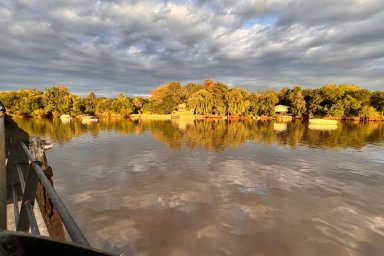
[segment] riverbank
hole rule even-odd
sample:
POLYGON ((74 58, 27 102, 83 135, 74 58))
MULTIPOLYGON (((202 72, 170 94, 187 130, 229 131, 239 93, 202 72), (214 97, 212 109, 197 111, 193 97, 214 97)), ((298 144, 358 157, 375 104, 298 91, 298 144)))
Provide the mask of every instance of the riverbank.
MULTIPOLYGON (((141 119, 150 120, 160 120, 183 119, 191 119, 202 120, 206 119, 210 120, 215 119, 246 120, 252 120, 250 119, 259 120, 269 120, 288 121, 296 119, 303 120, 309 120, 309 117, 300 118, 296 118, 292 116, 283 116, 279 115, 273 116, 264 116, 266 115, 258 116, 227 116, 205 115, 191 115, 179 114, 176 113, 172 114, 132 114, 127 116, 117 115, 107 116, 109 115, 95 115, 96 118, 109 120, 112 119, 123 119, 128 118, 132 120, 137 120, 141 119)), ((317 117, 317 119, 347 121, 363 122, 370 121, 384 121, 384 115, 380 118, 353 117, 341 117, 334 117, 329 116, 325 117, 317 117)), ((23 119, 27 118, 40 119, 48 118, 50 117, 38 116, 33 116, 31 117, 27 116, 13 115, 9 115, 13 118, 23 119)), ((72 118, 81 119, 89 115, 80 114, 82 115, 78 115, 72 116, 72 118)))
MULTIPOLYGON (((202 115, 193 115, 185 116, 187 115, 167 114, 162 114, 164 115, 158 114, 151 115, 145 114, 133 114, 128 117, 129 119, 134 120, 142 119, 159 120, 183 119, 196 119, 201 120, 206 119, 210 120, 217 119, 242 120, 252 120, 250 119, 259 120, 270 120, 287 121, 296 120, 309 120, 309 117, 301 118, 296 118, 292 116, 283 116, 279 115, 275 116, 224 116, 202 115)), ((328 117, 316 118, 319 119, 329 120, 346 121, 355 121, 359 122, 359 121, 363 122, 370 121, 384 121, 384 116, 380 119, 373 119, 357 117, 350 118, 328 117)))

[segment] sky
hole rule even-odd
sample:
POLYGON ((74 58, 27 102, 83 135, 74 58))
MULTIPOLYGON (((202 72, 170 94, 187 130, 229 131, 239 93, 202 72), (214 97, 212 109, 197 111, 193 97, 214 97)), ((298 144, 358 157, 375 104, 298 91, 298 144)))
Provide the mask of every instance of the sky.
POLYGON ((43 89, 56 85, 65 85, 74 93, 85 95, 92 91, 99 96, 113 96, 120 92, 129 95, 147 95, 156 87, 169 81, 179 81, 183 84, 211 79, 225 83, 233 87, 241 87, 252 92, 269 88, 292 87, 297 84, 305 88, 317 88, 327 84, 353 84, 372 90, 384 90, 384 0, 216 0, 207 1, 193 0, 189 1, 173 0, 168 1, 136 0, 129 1, 115 0, 0 0, 0 90, 16 90, 26 88, 43 89))

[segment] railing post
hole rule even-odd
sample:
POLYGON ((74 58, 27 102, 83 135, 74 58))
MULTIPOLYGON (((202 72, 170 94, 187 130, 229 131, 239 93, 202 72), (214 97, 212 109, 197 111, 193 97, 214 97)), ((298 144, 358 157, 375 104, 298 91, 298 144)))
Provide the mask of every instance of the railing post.
MULTIPOLYGON (((50 237, 59 240, 66 241, 63 225, 61 218, 57 210, 53 207, 53 203, 41 182, 39 181, 37 186, 36 195, 36 201, 39 207, 41 214, 43 218, 48 232, 50 237)), ((41 167, 44 173, 50 182, 53 187, 52 177, 53 173, 52 168, 48 164, 44 149, 42 147, 42 143, 40 137, 30 137, 30 143, 29 148, 31 153, 33 157, 41 163, 41 167)))
POLYGON ((82 233, 79 227, 78 227, 70 213, 61 199, 54 189, 49 180, 44 173, 40 166, 34 158, 26 145, 22 142, 20 143, 26 155, 30 162, 30 167, 34 169, 42 185, 46 190, 47 193, 52 201, 53 205, 57 210, 59 212, 64 225, 72 241, 80 245, 89 247, 89 244, 85 237, 82 233))
MULTIPOLYGON (((9 116, 5 115, 2 119, 3 119, 3 124, 5 147, 5 156, 6 160, 5 173, 6 179, 1 178, 0 182, 4 182, 6 189, 6 204, 13 202, 14 204, 14 209, 18 208, 17 204, 19 199, 21 199, 22 191, 19 176, 20 174, 25 180, 27 176, 29 164, 28 159, 23 150, 20 144, 22 142, 29 143, 29 135, 24 131, 20 129, 17 125, 9 116)), ((19 216, 19 214, 15 212, 15 217, 19 216)), ((15 224, 17 225, 17 220, 15 224)))
POLYGON ((6 152, 5 145, 5 134, 4 121, 4 117, 1 117, 0 120, 0 230, 6 230, 7 228, 7 190, 6 179, 5 156, 6 152))
POLYGON ((18 221, 16 224, 16 231, 28 232, 28 231, 31 226, 33 231, 34 227, 38 232, 37 224, 33 214, 33 209, 38 181, 38 177, 34 169, 30 166, 26 180, 26 183, 23 195, 21 207, 20 214, 18 221), (33 218, 30 217, 33 215, 33 218))
MULTIPOLYGON (((89 247, 89 244, 61 199, 54 189, 50 180, 48 179, 38 161, 34 157, 28 147, 29 143, 29 134, 19 128, 15 122, 10 118, 6 116, 1 119, 0 134, 0 141, 4 146, 1 148, 0 155, 3 161, 0 165, 3 169, 0 173, 5 176, 0 178, 0 192, 5 205, 1 205, 0 215, 0 231, 6 228, 7 202, 14 202, 16 231, 23 231, 28 232, 29 227, 34 234, 39 235, 39 230, 33 210, 37 186, 39 180, 45 191, 44 196, 50 197, 51 203, 51 209, 56 209, 72 241, 77 244, 82 246, 89 247), (20 213, 19 212, 18 201, 22 198, 20 213), (1 224, 5 221, 5 225, 1 224)), ((0 255, 2 255, 2 249, 0 240, 0 255)))

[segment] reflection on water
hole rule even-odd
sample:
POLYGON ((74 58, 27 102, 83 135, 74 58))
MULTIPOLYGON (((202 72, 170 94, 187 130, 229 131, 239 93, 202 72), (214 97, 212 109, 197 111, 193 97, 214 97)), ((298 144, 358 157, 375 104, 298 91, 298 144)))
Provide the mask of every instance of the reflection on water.
POLYGON ((83 125, 75 120, 69 124, 46 120, 16 120, 20 126, 32 134, 46 136, 56 144, 53 150, 48 151, 48 159, 54 170, 55 186, 93 246, 113 252, 128 255, 381 255, 384 250, 384 167, 384 123, 341 123, 334 129, 313 129, 303 122, 282 123, 247 121, 242 122, 177 120, 167 121, 103 121, 89 125, 83 125))
POLYGON ((373 122, 364 124, 359 122, 346 122, 335 125, 309 125, 302 121, 292 122, 258 121, 249 120, 245 121, 227 121, 219 120, 199 121, 187 119, 186 120, 156 121, 152 120, 132 121, 124 119, 120 120, 105 120, 95 123, 82 124, 79 120, 72 120, 69 124, 57 119, 52 120, 46 119, 15 119, 21 128, 33 135, 47 136, 54 142, 62 144, 88 133, 95 137, 105 131, 113 131, 123 135, 138 134, 148 131, 152 133, 153 137, 166 144, 171 148, 178 149, 183 145, 192 148, 202 146, 209 150, 222 151, 229 147, 238 146, 244 143, 252 141, 256 143, 287 145, 294 147, 304 144, 310 146, 326 148, 359 148, 372 143, 380 143, 384 141, 384 122, 373 122))

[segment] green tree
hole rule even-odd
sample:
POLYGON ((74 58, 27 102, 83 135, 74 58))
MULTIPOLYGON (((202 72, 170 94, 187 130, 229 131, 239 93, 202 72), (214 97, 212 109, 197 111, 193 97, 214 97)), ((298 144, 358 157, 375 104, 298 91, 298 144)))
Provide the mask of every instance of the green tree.
POLYGON ((362 106, 360 102, 355 98, 350 95, 347 95, 340 100, 340 103, 336 103, 342 105, 344 109, 344 116, 347 117, 354 117, 359 116, 359 112, 362 106))
POLYGON ((25 116, 43 116, 44 114, 42 99, 42 93, 36 90, 27 89, 25 90, 13 91, 0 94, 0 96, 3 100, 4 104, 8 107, 8 113, 12 115, 25 116))
POLYGON ((228 103, 226 100, 226 95, 228 91, 229 90, 227 85, 219 82, 218 82, 213 85, 212 89, 213 103, 213 108, 212 113, 216 115, 223 116, 227 115, 228 109, 228 103))
POLYGON ((384 111, 384 92, 380 91, 376 91, 372 93, 370 101, 372 106, 378 111, 383 113, 384 111))
POLYGON ((321 104, 324 111, 324 114, 328 116, 341 118, 344 117, 352 117, 357 116, 362 103, 367 105, 366 99, 370 98, 369 93, 367 96, 367 92, 354 85, 326 85, 320 89, 323 99, 321 104), (359 98, 362 102, 360 103, 355 97, 359 98))
POLYGON ((370 91, 366 89, 361 89, 359 88, 358 90, 354 90, 348 93, 350 95, 358 101, 361 106, 369 106, 371 101, 371 96, 372 96, 370 91))
POLYGON ((226 94, 225 93, 225 98, 228 105, 228 114, 231 115, 245 115, 249 108, 250 104, 249 100, 248 99, 249 93, 243 89, 239 88, 233 88, 229 90, 228 90, 226 94))
POLYGON ((204 89, 202 89, 197 92, 193 94, 191 98, 189 99, 188 104, 193 110, 195 114, 205 115, 210 114, 212 114, 213 104, 213 97, 211 93, 204 89))
POLYGON ((162 114, 170 114, 175 108, 178 104, 182 102, 182 96, 183 98, 182 90, 181 86, 179 82, 170 82, 160 86, 151 91, 151 96, 148 104, 146 104, 146 111, 148 112, 162 114))
POLYGON ((338 102, 340 103, 333 104, 329 110, 327 111, 328 115, 328 116, 333 117, 341 118, 343 117, 345 113, 345 109, 343 104, 342 102, 338 102))
POLYGON ((290 102, 288 99, 288 95, 291 90, 287 87, 285 87, 281 89, 278 94, 279 104, 289 106, 290 102))
POLYGON ((96 111, 97 99, 96 93, 92 92, 84 99, 84 104, 85 110, 84 108, 84 113, 90 115, 94 115, 96 111))
POLYGON ((167 87, 168 91, 166 96, 167 96, 171 97, 174 108, 175 107, 182 102, 182 88, 180 82, 171 82, 167 84, 167 87))
POLYGON ((301 87, 297 86, 296 86, 291 90, 289 90, 286 96, 286 98, 289 104, 291 113, 293 115, 300 118, 305 114, 306 110, 306 103, 301 87))
POLYGON ((374 107, 370 106, 363 106, 359 112, 359 116, 361 119, 376 120, 381 120, 382 118, 382 114, 377 111, 374 107))
POLYGON ((134 97, 132 101, 133 107, 134 105, 134 109, 133 113, 139 114, 143 113, 144 109, 143 110, 144 104, 148 102, 148 99, 143 97, 134 97))
POLYGON ((115 100, 116 99, 109 99, 104 97, 100 97, 97 102, 97 104, 95 107, 95 114, 99 116, 110 117, 114 115, 115 114, 113 110, 112 109, 113 104, 115 100))
POLYGON ((82 97, 76 95, 72 95, 72 107, 70 111, 70 114, 73 116, 79 115, 79 114, 83 113, 84 106, 83 103, 83 98, 80 98, 82 97))
POLYGON ((272 90, 266 90, 261 96, 260 100, 260 104, 259 115, 274 116, 275 114, 275 106, 279 101, 278 97, 276 92, 272 90))
POLYGON ((187 103, 189 98, 196 92, 202 89, 203 89, 203 85, 201 85, 194 83, 188 83, 186 86, 182 87, 182 95, 181 99, 183 103, 187 103))
POLYGON ((305 95, 305 99, 306 103, 307 113, 310 118, 324 116, 324 110, 322 106, 323 98, 320 90, 318 89, 314 89, 316 90, 306 90, 305 95))
POLYGON ((255 93, 252 93, 248 96, 249 106, 248 110, 249 114, 254 115, 252 116, 257 116, 260 114, 261 104, 262 94, 259 92, 255 93))
POLYGON ((120 114, 121 116, 126 117, 133 113, 134 107, 132 103, 132 99, 122 94, 118 94, 117 97, 112 104, 112 108, 113 110, 116 114, 120 114))
POLYGON ((72 107, 72 103, 71 96, 66 86, 56 86, 46 89, 43 95, 43 100, 45 113, 54 117, 57 117, 63 114, 67 114, 71 112, 70 111, 72 107))
POLYGON ((209 93, 213 93, 213 91, 215 84, 214 80, 208 79, 207 78, 204 82, 204 89, 208 91, 209 93))

